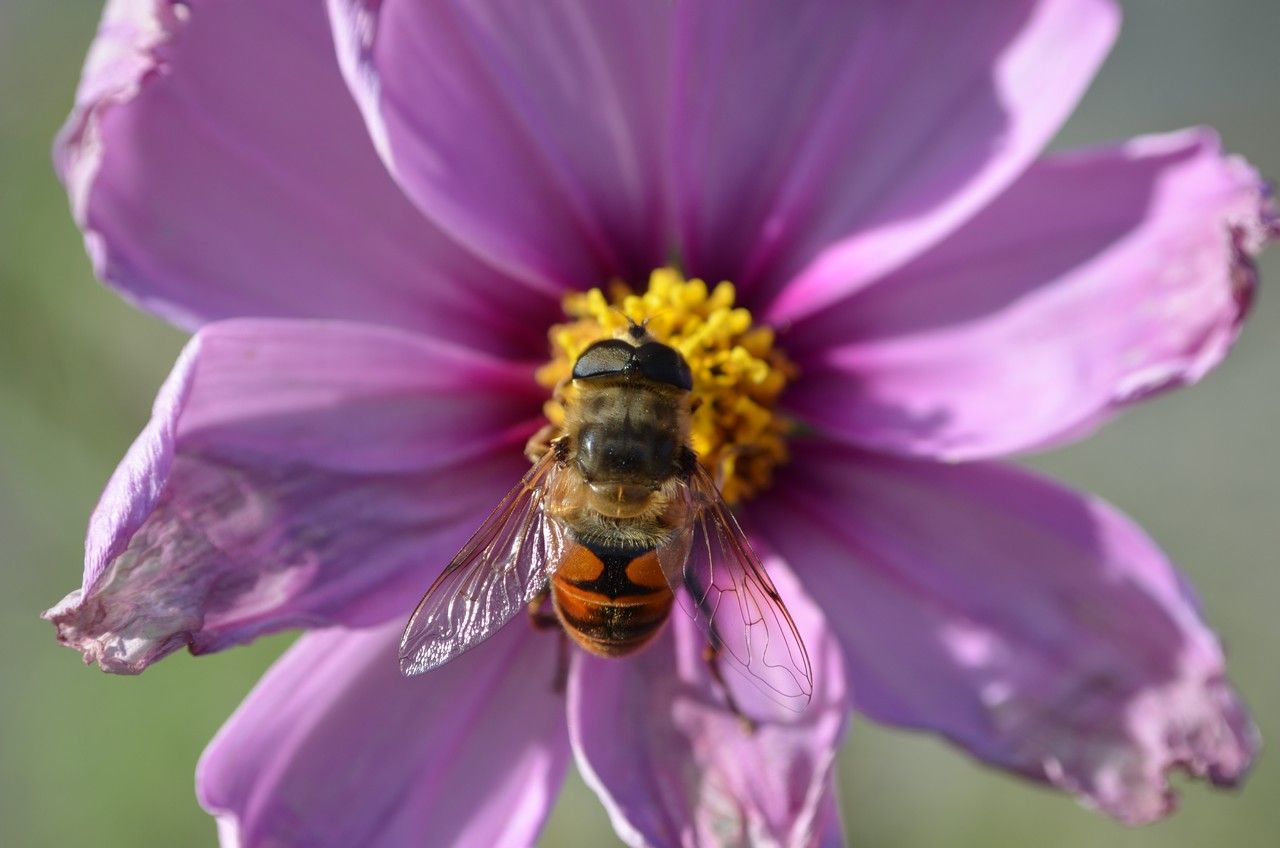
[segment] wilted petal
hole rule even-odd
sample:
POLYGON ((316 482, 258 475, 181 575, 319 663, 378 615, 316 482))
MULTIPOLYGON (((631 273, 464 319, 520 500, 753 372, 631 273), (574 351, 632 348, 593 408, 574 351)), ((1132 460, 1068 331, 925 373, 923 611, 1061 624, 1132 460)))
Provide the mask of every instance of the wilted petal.
POLYGON ((671 4, 483 0, 467 4, 405 0, 329 0, 342 65, 387 163, 407 192, 432 219, 461 242, 521 278, 547 288, 595 286, 616 276, 639 282, 666 259, 660 140, 665 126, 671 4))
POLYGON ((940 732, 984 760, 1064 788, 1127 822, 1145 822, 1166 813, 1175 801, 1165 776, 1174 767, 1228 786, 1243 777, 1257 747, 1256 732, 1224 677, 1222 652, 1179 576, 1144 533, 1112 507, 1015 469, 985 464, 952 466, 894 459, 824 443, 796 445, 794 461, 766 503, 748 510, 747 516, 783 557, 800 565, 800 574, 841 641, 859 708, 881 721, 940 732))
POLYGON ((1187 131, 1090 151, 1056 155, 1038 163, 1004 195, 944 243, 899 272, 794 328, 787 339, 805 374, 786 399, 798 415, 858 443, 892 451, 956 459, 989 456, 1035 447, 1081 435, 1125 406, 1158 391, 1195 382, 1222 359, 1236 337, 1255 288, 1252 256, 1279 233, 1272 205, 1257 174, 1240 159, 1222 157, 1217 139, 1208 131, 1187 131))
POLYGON ((399 325, 489 349, 516 346, 532 351, 543 343, 542 330, 519 318, 555 317, 555 301, 517 285, 446 238, 404 197, 379 160, 354 102, 340 76, 323 7, 312 0, 226 0, 214 3, 173 3, 166 0, 115 0, 109 4, 86 66, 74 110, 57 142, 56 160, 100 276, 142 306, 190 329, 210 320, 237 316, 338 317, 399 325))
POLYGON ((726 681, 746 713, 761 722, 754 733, 748 733, 735 715, 725 709, 722 691, 710 676, 701 654, 707 640, 678 608, 656 643, 631 660, 604 660, 581 654, 570 678, 569 701, 570 731, 580 769, 605 804, 618 835, 631 846, 695 846, 702 845, 811 846, 839 831, 831 819, 832 769, 849 708, 840 653, 818 611, 780 561, 769 557, 765 563, 801 629, 814 664, 814 697, 808 708, 797 714, 775 704, 736 671, 725 670, 726 681))
POLYGON ((327 322, 244 320, 210 324, 193 337, 157 401, 152 419, 113 476, 89 524, 83 585, 45 616, 55 622, 61 639, 110 672, 135 672, 185 644, 196 652, 213 651, 283 627, 332 623, 367 624, 405 613, 445 562, 526 467, 518 444, 539 404, 529 373, 392 329, 327 322))
POLYGON ((307 634, 277 662, 210 744, 197 770, 197 790, 202 806, 218 817, 222 844, 228 848, 267 848, 273 846, 396 848, 407 846, 532 846, 559 789, 569 757, 563 698, 553 692, 556 658, 554 636, 535 633, 522 620, 457 660, 423 677, 407 679, 400 676, 396 653, 402 622, 366 631, 331 630, 307 634))
POLYGON ((682 3, 671 121, 672 182, 685 267, 694 275, 737 281, 775 324, 813 313, 907 260, 951 231, 1016 177, 1060 126, 1098 67, 1116 32, 1119 16, 1106 0, 1021 0, 998 3, 940 3, 927 1, 764 3, 682 3))

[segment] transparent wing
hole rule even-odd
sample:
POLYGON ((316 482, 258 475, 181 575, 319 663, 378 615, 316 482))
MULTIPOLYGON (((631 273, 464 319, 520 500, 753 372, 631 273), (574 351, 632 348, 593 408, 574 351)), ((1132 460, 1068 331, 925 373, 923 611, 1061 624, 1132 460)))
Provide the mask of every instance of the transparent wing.
POLYGON ((560 524, 546 514, 543 505, 555 485, 559 470, 550 451, 499 504, 427 591, 407 624, 400 645, 400 668, 406 676, 421 674, 439 666, 485 640, 518 613, 544 589, 563 552, 565 540, 560 524))
POLYGON ((708 472, 700 466, 690 483, 689 505, 694 517, 682 531, 658 549, 657 554, 665 574, 687 612, 698 623, 721 658, 753 680, 773 700, 796 710, 805 706, 812 695, 812 667, 801 636, 784 603, 708 472))

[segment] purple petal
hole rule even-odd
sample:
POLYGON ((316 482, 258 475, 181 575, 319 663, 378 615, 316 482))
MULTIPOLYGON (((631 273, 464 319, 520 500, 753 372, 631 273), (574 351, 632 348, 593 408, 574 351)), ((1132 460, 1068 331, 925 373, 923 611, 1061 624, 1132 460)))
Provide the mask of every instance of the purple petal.
POLYGON ((569 759, 563 699, 553 693, 556 656, 554 637, 530 632, 526 622, 515 624, 465 656, 422 678, 402 678, 395 653, 401 621, 369 631, 330 630, 305 635, 276 663, 209 745, 197 769, 197 790, 202 806, 218 817, 222 845, 240 848, 263 846, 450 846, 532 846, 559 789, 569 759))
POLYGON ((939 3, 922 0, 828 3, 684 3, 672 120, 673 187, 685 266, 693 275, 738 281, 769 320, 778 324, 810 314, 900 265, 957 227, 1018 175, 1061 125, 1104 57, 1118 27, 1118 15, 1108 0, 1022 0, 1000 3, 939 3))
POLYGON ((57 625, 59 638, 108 671, 134 673, 185 644, 195 653, 217 650, 284 627, 333 623, 368 624, 406 613, 445 562, 527 467, 518 446, 538 408, 538 393, 527 371, 398 331, 374 326, 304 321, 246 320, 210 324, 192 339, 159 397, 151 420, 111 479, 89 524, 83 585, 45 615, 57 625))
POLYGON ((109 4, 85 69, 73 112, 59 137, 55 157, 99 275, 141 306, 192 330, 206 321, 238 316, 335 317, 391 324, 488 349, 540 350, 545 346, 544 325, 556 316, 555 300, 517 285, 446 238, 404 197, 379 160, 339 71, 324 10, 311 0, 247 1, 175 4, 163 0, 116 0, 109 4))
POLYGON ((665 128, 670 6, 663 4, 485 2, 425 4, 403 0, 329 0, 342 65, 386 161, 407 192, 430 217, 462 243, 522 279, 551 290, 596 285, 616 277, 642 282, 666 257, 660 138, 665 128))
POLYGON ((818 837, 814 842, 815 848, 845 848, 847 843, 845 837, 843 823, 838 802, 839 795, 835 787, 834 777, 833 782, 826 795, 823 807, 819 814, 819 823, 816 833, 818 837))
POLYGON ((1268 197, 1256 173, 1239 159, 1222 157, 1216 137, 1205 131, 1189 131, 1096 150, 1058 155, 1039 162, 1003 196, 948 240, 912 264, 817 317, 799 323, 788 338, 805 375, 786 399, 798 416, 862 445, 903 453, 964 460, 1039 447, 1083 434, 1127 405, 1161 390, 1195 382, 1223 358, 1238 332, 1256 283, 1251 257, 1280 232, 1268 197))
POLYGON ((747 680, 728 670, 725 679, 746 713, 761 722, 752 735, 724 705, 722 692, 709 675, 701 654, 706 642, 691 620, 677 609, 666 632, 634 659, 606 660, 581 654, 570 678, 569 701, 570 730, 580 770, 606 806, 618 835, 630 845, 688 846, 734 844, 807 846, 838 831, 838 819, 832 823, 832 768, 849 709, 840 653, 820 614, 779 559, 765 560, 803 635, 814 662, 815 690, 813 700, 804 712, 792 713, 770 702, 747 680))
POLYGON ((881 721, 939 732, 984 760, 1068 790, 1125 822, 1146 822, 1171 811, 1175 799, 1165 777, 1175 767, 1225 786, 1242 779, 1258 746, 1256 732, 1225 678, 1222 651, 1177 572, 1139 528, 1108 505, 1012 468, 983 464, 953 466, 896 459, 821 442, 795 445, 794 462, 767 500, 746 514, 782 556, 798 564, 805 586, 824 607, 844 650, 859 709, 881 721))

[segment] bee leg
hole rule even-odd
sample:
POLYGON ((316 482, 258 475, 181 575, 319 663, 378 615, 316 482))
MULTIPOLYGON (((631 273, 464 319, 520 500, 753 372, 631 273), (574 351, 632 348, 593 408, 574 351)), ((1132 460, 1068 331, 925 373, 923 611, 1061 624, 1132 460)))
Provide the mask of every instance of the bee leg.
POLYGON ((541 459, 551 448, 552 444, 559 432, 559 428, 555 424, 547 423, 542 427, 527 441, 524 451, 527 458, 534 463, 541 459))
MULTIPOLYGON (((724 697, 727 708, 736 716, 745 733, 749 735, 754 734, 757 728, 757 723, 742 711, 724 678, 720 667, 719 658, 722 641, 713 623, 710 628, 709 639, 703 650, 703 658, 713 679, 719 687, 724 697)), ((687 585, 693 597, 701 599, 698 604, 707 621, 712 621, 713 615, 706 603, 707 593, 700 590, 696 579, 690 575, 686 575, 687 585)), ((696 455, 692 460, 696 462, 696 455)))
POLYGON ((569 640, 567 634, 561 629, 558 644, 557 666, 555 675, 552 682, 553 691, 557 694, 563 696, 566 692, 569 669, 569 640))
POLYGON ((543 590, 534 599, 530 601, 527 608, 530 622, 533 628, 540 631, 551 630, 561 630, 562 628, 559 620, 553 612, 548 612, 542 609, 549 595, 548 590, 543 590))
POLYGON ((562 696, 565 692, 567 684, 569 657, 569 643, 568 638, 557 616, 552 612, 548 612, 542 609, 549 595, 545 589, 528 603, 528 612, 531 625, 536 631, 559 630, 556 671, 552 680, 552 690, 562 696))
POLYGON ((723 677, 719 662, 719 656, 720 650, 714 642, 708 642, 704 649, 703 656, 712 677, 720 688, 729 711, 736 716, 745 733, 753 735, 757 728, 757 723, 742 711, 723 677))

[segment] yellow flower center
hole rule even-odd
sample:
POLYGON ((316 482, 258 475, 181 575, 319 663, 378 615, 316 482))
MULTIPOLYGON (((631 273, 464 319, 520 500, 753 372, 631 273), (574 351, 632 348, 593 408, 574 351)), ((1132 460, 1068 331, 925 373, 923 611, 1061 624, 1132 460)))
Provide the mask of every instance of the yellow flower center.
MULTIPOLYGON (((731 503, 751 497, 769 485, 774 467, 787 460, 786 438, 792 425, 776 411, 776 402, 788 381, 795 376, 796 368, 776 346, 772 328, 754 325, 750 311, 734 305, 736 294, 733 284, 723 281, 710 290, 701 279, 685 280, 677 270, 665 268, 652 272, 647 291, 638 295, 622 283, 611 284, 609 297, 598 288, 565 296, 562 307, 571 321, 553 326, 549 332, 552 359, 537 371, 537 380, 551 389, 570 377, 575 360, 592 342, 620 335, 632 321, 644 324, 655 338, 677 349, 687 361, 693 376, 691 445, 702 463, 719 482, 723 496, 731 503)), ((558 426, 564 422, 564 409, 555 397, 543 407, 549 422, 558 426)))

